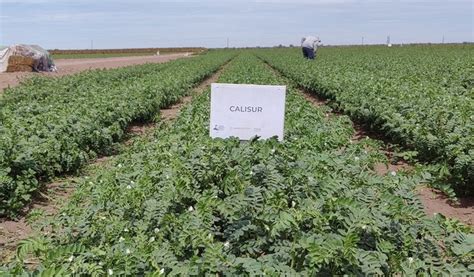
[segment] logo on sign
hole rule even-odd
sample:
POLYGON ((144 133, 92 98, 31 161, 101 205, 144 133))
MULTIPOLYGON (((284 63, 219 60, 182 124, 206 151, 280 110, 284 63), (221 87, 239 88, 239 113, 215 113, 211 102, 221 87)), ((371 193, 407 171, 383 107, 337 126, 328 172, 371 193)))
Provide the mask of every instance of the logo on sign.
POLYGON ((222 125, 215 125, 213 129, 215 131, 224 131, 225 127, 222 125))

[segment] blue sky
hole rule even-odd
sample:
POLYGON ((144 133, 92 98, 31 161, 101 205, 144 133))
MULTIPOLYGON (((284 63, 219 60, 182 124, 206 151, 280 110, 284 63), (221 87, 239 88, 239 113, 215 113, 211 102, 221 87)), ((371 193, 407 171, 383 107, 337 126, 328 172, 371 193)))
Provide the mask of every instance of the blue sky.
POLYGON ((444 34, 446 42, 474 41, 474 1, 470 0, 313 0, 182 0, 175 1, 166 0, 116 0, 0 0, 0 45, 19 43, 38 44, 46 48, 90 48, 92 39, 96 48, 117 48, 183 46, 225 47, 228 37, 231 47, 254 46, 265 46, 298 44, 302 36, 308 34, 319 35, 324 44, 360 44, 363 36, 366 44, 385 43, 388 34, 394 43, 423 42, 441 42, 444 34))

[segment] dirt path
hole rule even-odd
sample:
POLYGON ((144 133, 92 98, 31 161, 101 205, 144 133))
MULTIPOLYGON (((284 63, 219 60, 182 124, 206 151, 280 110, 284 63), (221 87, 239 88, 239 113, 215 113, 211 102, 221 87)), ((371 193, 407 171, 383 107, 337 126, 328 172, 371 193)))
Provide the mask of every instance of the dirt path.
POLYGON ((183 97, 179 103, 177 103, 166 109, 162 109, 160 112, 161 119, 165 122, 173 121, 178 115, 182 107, 187 104, 191 102, 193 97, 200 94, 206 90, 213 83, 217 82, 218 79, 227 66, 227 64, 214 74, 209 77, 197 87, 193 89, 193 94, 183 97))
POLYGON ((427 215, 432 216, 437 213, 443 214, 445 216, 449 218, 455 218, 468 225, 474 228, 474 198, 472 197, 459 198, 458 203, 454 203, 447 198, 443 193, 434 189, 426 187, 420 187, 418 190, 418 194, 424 206, 424 209, 427 215))
MULTIPOLYGON (((443 193, 434 189, 423 186, 417 189, 419 197, 424 207, 425 213, 429 216, 439 213, 449 218, 454 218, 474 228, 474 197, 459 198, 459 203, 454 203, 447 198, 443 193)), ((393 160, 394 152, 392 147, 385 137, 373 131, 369 130, 362 125, 352 122, 355 132, 351 140, 355 142, 359 141, 367 137, 373 139, 378 140, 383 142, 384 148, 380 149, 387 157, 389 161, 393 160)), ((390 172, 408 171, 413 168, 410 164, 403 160, 399 160, 395 163, 384 164, 380 163, 374 165, 374 171, 379 175, 385 175, 390 172)), ((304 98, 317 107, 328 106, 330 100, 322 98, 311 92, 298 87, 298 90, 304 98)), ((343 113, 333 110, 325 115, 329 117, 342 115, 343 113)), ((279 76, 285 78, 276 70, 268 64, 267 65, 279 76)))
POLYGON ((24 79, 35 75, 56 76, 61 76, 74 74, 83 71, 91 69, 108 69, 140 64, 149 63, 163 63, 183 57, 187 56, 186 52, 185 53, 173 54, 158 56, 145 56, 123 57, 100 58, 82 59, 61 59, 55 60, 55 63, 58 68, 58 72, 54 73, 42 73, 22 72, 0 73, 0 95, 4 88, 15 86, 19 84, 24 79))
MULTIPOLYGON (((34 234, 35 228, 30 224, 29 220, 30 212, 34 210, 40 213, 39 217, 54 216, 73 194, 75 190, 75 181, 80 177, 76 176, 70 176, 46 185, 40 197, 33 202, 23 216, 16 220, 0 220, 0 264, 8 259, 12 256, 18 242, 34 234)), ((227 65, 225 65, 216 72, 203 81, 193 89, 190 95, 181 98, 180 101, 167 108, 160 110, 160 122, 156 123, 133 123, 127 128, 128 138, 130 138, 122 143, 127 147, 131 144, 131 138, 139 136, 142 137, 148 136, 159 124, 172 122, 178 116, 181 109, 192 100, 193 97, 202 93, 209 87, 211 83, 216 82, 220 75, 227 65)), ((104 166, 114 156, 108 156, 99 158, 89 165, 89 167, 100 166, 104 166)))

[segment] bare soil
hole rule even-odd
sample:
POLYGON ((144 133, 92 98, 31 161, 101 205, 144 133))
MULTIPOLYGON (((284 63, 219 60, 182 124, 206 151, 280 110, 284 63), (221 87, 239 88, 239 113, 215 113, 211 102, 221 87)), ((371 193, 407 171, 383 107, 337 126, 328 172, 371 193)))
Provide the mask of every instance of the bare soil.
MULTIPOLYGON (((39 194, 29 206, 27 209, 29 213, 34 210, 40 211, 42 216, 50 216, 57 213, 62 203, 69 198, 75 187, 70 183, 74 182, 73 178, 69 178, 56 181, 46 185, 39 194)), ((26 213, 15 220, 10 220, 0 219, 0 250, 0 262, 4 260, 9 257, 19 241, 27 238, 34 233, 34 230, 28 221, 28 214, 26 213)))
POLYGON ((93 69, 108 69, 128 66, 149 63, 163 63, 183 57, 187 56, 186 53, 181 53, 177 54, 173 54, 157 56, 144 56, 122 57, 102 58, 80 59, 58 59, 54 61, 58 69, 58 72, 51 73, 43 72, 44 73, 25 72, 0 73, 0 95, 6 87, 12 87, 17 85, 26 78, 37 75, 50 76, 61 76, 74 74, 83 71, 93 69))
POLYGON ((428 216, 433 216, 437 213, 443 214, 445 216, 449 218, 455 218, 463 223, 468 225, 474 228, 474 197, 469 197, 459 198, 459 200, 456 204, 449 199, 441 192, 437 190, 431 188, 425 187, 420 187, 418 190, 418 194, 424 206, 424 210, 428 216))
POLYGON ((308 101, 313 104, 313 105, 318 107, 327 105, 329 101, 321 98, 313 94, 307 92, 301 89, 300 88, 300 92, 302 92, 302 96, 308 101))
MULTIPOLYGON (((0 219, 0 257, 0 263, 9 259, 13 253, 18 242, 33 235, 35 231, 27 221, 28 213, 35 209, 43 212, 43 216, 52 216, 56 214, 64 203, 71 197, 75 189, 74 184, 75 175, 61 180, 47 184, 40 194, 27 209, 21 217, 15 220, 10 220, 0 219)), ((167 108, 160 110, 161 119, 160 123, 170 123, 178 116, 181 109, 192 100, 193 97, 203 92, 209 87, 211 83, 216 82, 226 66, 226 65, 206 79, 193 89, 191 94, 182 98, 179 102, 167 108)), ((157 127, 157 123, 143 122, 136 122, 129 125, 127 129, 127 137, 130 139, 123 141, 126 146, 131 144, 131 138, 139 136, 143 137, 149 135, 157 127)), ((110 160, 113 156, 103 156, 94 161, 91 165, 102 166, 110 160)))
POLYGON ((217 82, 217 81, 223 70, 225 70, 226 64, 217 72, 209 77, 198 86, 194 88, 192 94, 181 98, 181 101, 177 103, 166 109, 162 109, 160 112, 160 116, 163 121, 166 122, 173 120, 177 117, 182 107, 190 102, 194 96, 198 95, 202 93, 213 83, 217 82))

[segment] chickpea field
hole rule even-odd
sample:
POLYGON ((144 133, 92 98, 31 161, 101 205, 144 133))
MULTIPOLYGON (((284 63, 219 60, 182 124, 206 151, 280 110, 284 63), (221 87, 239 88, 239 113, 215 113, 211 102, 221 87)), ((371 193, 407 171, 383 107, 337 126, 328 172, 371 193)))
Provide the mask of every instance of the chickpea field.
POLYGON ((298 62, 296 51, 265 51, 259 55, 267 62, 299 85, 334 101, 334 106, 355 119, 363 122, 399 143, 415 151, 415 155, 421 160, 436 164, 435 170, 440 174, 441 182, 450 183, 461 194, 474 194, 474 46, 427 47, 419 46, 388 49, 384 47, 366 47, 334 48, 322 53, 318 63, 304 63, 298 62))
POLYGON ((149 64, 110 70, 95 70, 60 78, 35 78, 8 90, 0 97, 0 213, 3 218, 21 218, 50 181, 67 174, 75 175, 74 190, 55 214, 32 213, 29 217, 35 231, 28 238, 20 240, 5 260, 0 262, 0 275, 11 276, 348 276, 470 276, 474 271, 474 236, 472 227, 442 214, 426 214, 417 189, 421 186, 439 188, 451 198, 474 195, 474 49, 471 44, 446 46, 364 47, 325 47, 320 50, 315 61, 303 60, 300 49, 209 50, 202 54, 161 64, 149 64), (284 141, 273 138, 266 140, 213 139, 209 136, 210 88, 194 94, 192 89, 213 75, 221 83, 287 86, 284 141), (411 164, 408 170, 376 171, 378 165, 389 165, 395 161, 383 150, 386 143, 394 144, 399 158, 411 164), (147 135, 134 137, 123 146, 128 126, 135 122, 147 122, 156 125, 147 135), (190 95, 192 99, 184 104, 174 120, 165 121, 160 112, 190 95), (355 121, 384 139, 366 136, 355 140, 355 121), (111 156, 107 163, 85 170, 97 157, 111 156), (308 95, 327 100, 324 105, 314 105, 308 95))

